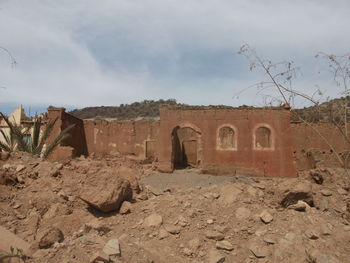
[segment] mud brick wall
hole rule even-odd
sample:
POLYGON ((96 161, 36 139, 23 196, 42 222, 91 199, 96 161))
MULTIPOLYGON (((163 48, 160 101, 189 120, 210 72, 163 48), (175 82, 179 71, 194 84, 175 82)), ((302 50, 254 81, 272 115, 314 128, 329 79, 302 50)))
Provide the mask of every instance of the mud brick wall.
POLYGON ((162 107, 160 110, 160 128, 158 142, 158 156, 160 169, 164 171, 172 171, 174 167, 174 130, 180 128, 189 127, 201 135, 198 144, 198 152, 199 167, 209 171, 217 171, 217 173, 223 173, 226 171, 256 175, 273 176, 292 177, 296 176, 295 168, 293 164, 293 138, 292 129, 290 123, 290 111, 283 109, 217 109, 181 110, 162 107), (232 127, 236 137, 234 148, 228 150, 218 148, 218 134, 220 134, 220 127, 232 127), (256 132, 259 127, 268 127, 271 132, 271 144, 268 149, 259 147, 256 140, 256 132))
POLYGON ((49 141, 51 141, 62 131, 74 123, 74 127, 69 131, 70 137, 63 141, 60 145, 65 148, 60 149, 60 147, 51 155, 56 156, 61 156, 54 159, 60 159, 64 157, 70 151, 66 149, 70 147, 72 148, 71 153, 73 158, 82 155, 88 155, 87 148, 85 137, 84 122, 80 119, 75 117, 65 112, 65 108, 48 107, 48 118, 51 120, 57 119, 49 141))
POLYGON ((89 153, 108 154, 118 152, 122 154, 131 154, 141 158, 147 158, 147 155, 156 155, 154 152, 154 145, 159 133, 159 122, 153 122, 145 120, 135 121, 116 121, 94 120, 85 120, 84 123, 85 132, 87 147, 89 153))
MULTIPOLYGON (((335 156, 329 144, 333 146, 337 152, 345 155, 346 152, 350 151, 349 146, 344 137, 336 126, 330 123, 316 123, 312 124, 296 123, 291 124, 294 142, 293 151, 296 167, 298 170, 311 169, 315 168, 319 166, 336 167, 340 166, 339 162, 335 156), (328 145, 318 133, 328 140, 328 145)), ((348 130, 350 130, 350 125, 348 125, 348 130)))

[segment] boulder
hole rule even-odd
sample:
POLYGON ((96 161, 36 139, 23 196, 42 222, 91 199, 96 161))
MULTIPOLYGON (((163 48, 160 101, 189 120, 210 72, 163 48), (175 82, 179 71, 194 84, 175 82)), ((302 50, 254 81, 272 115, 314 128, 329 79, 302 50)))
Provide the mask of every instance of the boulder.
POLYGON ((305 202, 310 206, 314 206, 314 204, 312 192, 312 186, 310 182, 308 181, 300 181, 296 183, 292 181, 286 181, 286 184, 281 185, 282 195, 280 203, 283 207, 287 207, 291 205, 295 204, 300 200, 304 201, 305 202))
POLYGON ((131 187, 132 191, 136 194, 140 192, 139 179, 138 181, 139 176, 137 170, 127 167, 120 167, 118 171, 118 175, 126 180, 130 182, 131 187))
POLYGON ((64 240, 64 236, 61 230, 57 228, 51 228, 45 232, 44 233, 41 237, 39 243, 39 248, 43 249, 44 248, 49 248, 54 245, 54 243, 58 242, 59 243, 63 241, 64 240))
POLYGON ((0 226, 0 251, 4 251, 7 252, 11 251, 11 248, 21 249, 26 256, 30 256, 32 251, 31 251, 30 247, 31 245, 18 236, 14 234, 8 230, 0 226))
POLYGON ((299 201, 295 204, 289 206, 288 208, 293 209, 297 211, 304 212, 310 209, 310 207, 306 202, 299 200, 297 200, 299 201))
POLYGON ((146 218, 145 219, 143 223, 144 226, 147 227, 157 227, 161 225, 162 225, 163 221, 163 220, 162 216, 161 216, 157 214, 152 214, 146 218))
POLYGON ((265 223, 266 224, 271 223, 269 222, 273 221, 273 216, 266 210, 264 210, 260 215, 260 217, 261 221, 265 223))
POLYGON ((103 253, 107 254, 109 257, 110 258, 121 256, 121 254, 119 240, 115 238, 114 239, 110 239, 105 245, 103 249, 103 253))
POLYGON ((119 210, 119 213, 122 214, 127 214, 131 212, 131 203, 127 201, 124 201, 121 206, 119 210))
POLYGON ((130 200, 132 197, 132 191, 130 186, 130 182, 124 179, 114 175, 107 175, 105 174, 100 177, 95 177, 91 180, 89 180, 89 184, 82 187, 79 197, 88 204, 93 207, 103 212, 109 212, 117 210, 121 207, 122 202, 126 200, 130 200))

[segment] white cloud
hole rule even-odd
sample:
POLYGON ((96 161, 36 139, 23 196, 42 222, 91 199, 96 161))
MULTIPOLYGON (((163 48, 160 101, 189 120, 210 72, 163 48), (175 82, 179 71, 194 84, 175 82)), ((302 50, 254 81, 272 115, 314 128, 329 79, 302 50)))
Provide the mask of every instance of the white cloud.
POLYGON ((348 15, 350 8, 348 1, 305 1, 249 0, 245 1, 221 0, 217 1, 203 0, 176 1, 172 0, 107 0, 103 1, 83 0, 68 1, 32 0, 5 0, 0 2, 0 45, 7 47, 15 56, 19 63, 16 69, 12 70, 5 55, 0 53, 0 86, 7 86, 6 90, 0 90, 0 102, 7 102, 82 106, 125 103, 143 99, 174 98, 186 103, 207 104, 246 104, 257 103, 253 92, 243 93, 238 102, 231 98, 238 91, 260 80, 261 74, 248 72, 247 62, 235 53, 244 42, 250 43, 261 55, 275 60, 290 59, 296 60, 305 74, 297 84, 302 90, 313 89, 315 84, 328 86, 332 85, 315 74, 318 67, 312 55, 319 51, 341 54, 349 51, 350 35, 346 33, 350 20, 348 15))

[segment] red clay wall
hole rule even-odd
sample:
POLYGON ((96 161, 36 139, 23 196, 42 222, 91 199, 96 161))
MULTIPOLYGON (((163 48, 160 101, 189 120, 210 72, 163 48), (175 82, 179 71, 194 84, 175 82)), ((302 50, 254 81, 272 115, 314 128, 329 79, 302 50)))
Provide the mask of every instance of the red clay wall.
MULTIPOLYGON (((291 124, 294 141, 293 152, 297 169, 301 170, 308 169, 312 169, 318 166, 339 167, 340 165, 337 159, 329 146, 318 133, 328 140, 329 143, 339 154, 350 150, 349 145, 337 127, 330 123, 316 123, 312 124, 296 123, 291 124)), ((350 125, 348 125, 348 129, 350 129, 350 125)))
POLYGON ((170 171, 173 169, 172 158, 172 132, 177 126, 182 127, 197 127, 201 134, 202 153, 201 160, 201 167, 211 170, 215 169, 228 170, 247 173, 254 175, 260 175, 290 177, 296 177, 292 154, 293 142, 292 130, 290 123, 290 113, 288 110, 246 109, 211 109, 189 110, 174 110, 163 106, 160 110, 160 128, 158 144, 158 156, 160 169, 164 171, 170 171), (217 130, 222 124, 227 124, 235 127, 237 131, 237 150, 233 151, 226 151, 218 150, 216 144, 217 130), (253 132, 258 124, 263 124, 268 125, 272 129, 274 140, 274 150, 253 150, 253 132))
POLYGON ((151 122, 146 120, 134 121, 116 121, 94 120, 85 120, 84 124, 87 146, 89 154, 93 153, 104 154, 108 154, 118 152, 122 154, 131 154, 141 158, 146 158, 146 146, 148 142, 149 151, 151 151, 151 144, 158 137, 159 127, 159 122, 151 122))
POLYGON ((87 150, 85 137, 84 124, 82 120, 71 115, 65 112, 65 108, 48 107, 48 118, 51 120, 57 119, 56 123, 49 139, 51 141, 62 131, 70 125, 74 124, 74 127, 69 131, 70 137, 65 140, 60 144, 62 147, 58 147, 56 151, 52 153, 51 158, 57 159, 61 159, 65 157, 70 151, 73 158, 82 155, 86 155, 88 154, 87 150), (73 149, 71 151, 67 150, 69 146, 73 149))

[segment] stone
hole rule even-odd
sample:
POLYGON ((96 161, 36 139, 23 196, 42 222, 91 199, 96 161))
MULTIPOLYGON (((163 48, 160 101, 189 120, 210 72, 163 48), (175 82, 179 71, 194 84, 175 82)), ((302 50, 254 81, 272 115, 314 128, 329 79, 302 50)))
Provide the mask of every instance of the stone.
POLYGON ((1 160, 5 161, 9 159, 10 155, 10 153, 8 152, 0 152, 0 160, 1 160))
POLYGON ((225 234, 223 233, 227 233, 230 229, 230 228, 229 226, 225 226, 217 225, 213 227, 215 228, 214 229, 219 232, 225 234))
POLYGON ((147 186, 147 188, 148 192, 149 192, 155 196, 159 196, 164 194, 165 193, 161 190, 155 187, 149 186, 147 186))
POLYGON ((207 224, 213 224, 214 222, 214 220, 212 219, 207 219, 207 224))
POLYGON ((17 173, 23 171, 26 167, 23 165, 18 165, 16 168, 15 172, 17 173))
POLYGON ((310 239, 315 240, 319 238, 319 234, 316 230, 312 229, 309 229, 305 231, 306 238, 307 237, 310 239))
POLYGON ((328 224, 322 224, 321 227, 321 231, 322 235, 329 236, 327 235, 331 235, 332 231, 332 227, 333 228, 331 224, 327 223, 328 224))
POLYGON ((95 230, 96 231, 100 234, 105 234, 111 231, 113 229, 107 225, 102 221, 101 221, 96 218, 94 218, 94 219, 84 225, 84 232, 87 233, 91 231, 91 230, 95 230))
POLYGON ((267 224, 273 221, 273 216, 266 210, 264 210, 260 215, 260 217, 261 221, 265 223, 266 224, 267 224))
MULTIPOLYGON (((0 226, 0 251, 9 252, 10 252, 11 248, 11 247, 21 249, 26 256, 30 256, 31 254, 30 244, 26 241, 21 238, 10 231, 0 226)), ((0 263, 1 261, 1 256, 0 258, 0 263)), ((13 262, 18 262, 17 260, 13 262)), ((5 260, 4 263, 6 262, 5 260)))
POLYGON ((307 262, 324 263, 340 263, 340 261, 338 259, 331 255, 328 255, 324 254, 319 250, 315 248, 314 248, 310 250, 306 250, 306 254, 307 254, 309 261, 307 262))
POLYGON ((321 192, 322 195, 327 197, 332 196, 332 191, 331 191, 328 189, 322 189, 321 192))
POLYGON ((225 262, 225 256, 221 255, 217 250, 210 250, 208 256, 208 263, 221 263, 225 262))
POLYGON ((178 219, 178 222, 177 222, 180 226, 184 227, 188 225, 188 221, 182 216, 181 215, 178 219))
POLYGON ((140 192, 139 179, 138 181, 139 176, 138 172, 136 169, 128 168, 130 167, 121 166, 118 171, 118 175, 122 178, 130 182, 130 184, 132 191, 136 194, 140 192))
POLYGON ((274 244, 276 243, 275 238, 271 235, 266 235, 262 238, 264 239, 262 240, 268 244, 274 244))
POLYGON ((188 248, 184 248, 183 251, 184 255, 189 256, 190 256, 194 253, 188 248))
POLYGON ((119 209, 123 201, 132 199, 132 192, 129 181, 126 180, 112 174, 108 175, 104 173, 101 177, 97 177, 90 181, 88 185, 83 185, 81 190, 80 199, 84 201, 91 206, 103 212, 109 212, 114 211, 119 209))
POLYGON ((102 263, 100 262, 106 263, 110 263, 110 260, 108 255, 102 251, 99 252, 93 255, 91 259, 90 258, 90 263, 102 263))
POLYGON ((219 249, 230 251, 232 251, 234 249, 233 245, 229 242, 225 240, 221 241, 216 242, 216 248, 219 249))
POLYGON ((194 238, 196 239, 193 239, 189 241, 188 240, 188 244, 189 248, 193 251, 197 251, 200 248, 201 244, 200 240, 198 238, 194 238))
POLYGON ((169 234, 165 229, 161 228, 158 233, 158 239, 162 240, 163 239, 167 238, 169 235, 169 234))
POLYGON ((280 202, 283 207, 287 207, 291 205, 295 204, 300 200, 301 200, 307 203, 311 206, 313 203, 312 187, 311 183, 305 180, 299 182, 295 184, 291 184, 289 181, 288 184, 282 186, 280 190, 283 191, 282 199, 280 202), (285 187, 287 189, 282 189, 285 187))
POLYGON ((168 233, 173 234, 179 234, 181 230, 181 227, 169 224, 165 224, 164 227, 164 228, 168 233))
POLYGON ((231 204, 235 202, 242 191, 232 184, 227 184, 221 188, 220 194, 220 198, 218 199, 222 204, 227 205, 231 204))
POLYGON ((5 172, 0 171, 0 185, 15 185, 17 182, 17 178, 14 177, 9 174, 8 174, 5 172))
POLYGON ((267 252, 266 248, 261 247, 257 245, 251 245, 249 249, 250 249, 250 250, 256 258, 265 258, 267 256, 267 252))
POLYGON ((56 241, 57 242, 59 243, 62 242, 64 240, 64 236, 61 230, 57 228, 51 228, 45 232, 44 233, 41 237, 39 243, 39 248, 43 249, 52 247, 56 241))
POLYGON ((250 217, 251 211, 248 209, 244 207, 241 207, 237 209, 235 215, 238 220, 242 220, 246 219, 250 217))
POLYGON ((119 240, 116 238, 108 240, 108 241, 105 245, 103 249, 103 252, 108 255, 110 259, 114 257, 121 256, 121 254, 119 240))
POLYGON ((293 209, 300 212, 304 212, 310 209, 310 206, 305 202, 301 200, 298 200, 296 204, 291 205, 287 208, 293 209))
POLYGON ((209 230, 205 232, 205 236, 209 239, 213 239, 217 241, 223 240, 224 239, 224 235, 222 233, 215 231, 211 231, 209 230))
POLYGON ((144 226, 147 227, 158 227, 163 224, 163 219, 161 215, 157 214, 153 213, 155 214, 152 214, 145 218, 144 222, 143 223, 144 226))
POLYGON ((127 201, 124 201, 121 206, 119 210, 119 213, 125 215, 123 214, 127 214, 131 212, 131 203, 127 201))

